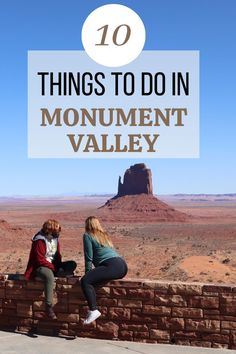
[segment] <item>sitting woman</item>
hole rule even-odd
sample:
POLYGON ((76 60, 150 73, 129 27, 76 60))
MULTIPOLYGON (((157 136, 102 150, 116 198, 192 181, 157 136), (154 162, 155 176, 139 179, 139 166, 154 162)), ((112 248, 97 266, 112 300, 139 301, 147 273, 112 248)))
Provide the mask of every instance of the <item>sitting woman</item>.
POLYGON ((84 253, 85 261, 85 274, 81 280, 81 286, 89 307, 89 311, 83 324, 89 324, 98 318, 101 314, 97 308, 96 297, 94 286, 102 282, 123 278, 127 273, 128 269, 126 263, 123 258, 121 258, 114 248, 111 240, 107 233, 102 228, 97 217, 91 216, 85 220, 85 232, 83 236, 84 253), (92 264, 96 267, 92 270, 92 264))
POLYGON ((72 275, 76 267, 76 263, 73 261, 62 262, 60 252, 59 235, 61 231, 61 225, 55 220, 49 218, 43 225, 41 230, 37 234, 32 237, 32 244, 27 267, 24 275, 27 281, 33 279, 37 276, 44 280, 44 285, 46 305, 46 314, 51 319, 57 319, 52 307, 53 303, 53 296, 54 276, 61 276, 72 275))

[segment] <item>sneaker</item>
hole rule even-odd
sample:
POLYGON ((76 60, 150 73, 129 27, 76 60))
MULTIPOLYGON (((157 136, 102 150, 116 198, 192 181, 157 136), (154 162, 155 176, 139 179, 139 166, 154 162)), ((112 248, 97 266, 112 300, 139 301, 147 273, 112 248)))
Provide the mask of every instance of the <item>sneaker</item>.
POLYGON ((92 310, 94 311, 89 311, 87 316, 83 323, 85 324, 89 324, 94 321, 99 317, 101 316, 101 315, 100 311, 96 310, 92 310))

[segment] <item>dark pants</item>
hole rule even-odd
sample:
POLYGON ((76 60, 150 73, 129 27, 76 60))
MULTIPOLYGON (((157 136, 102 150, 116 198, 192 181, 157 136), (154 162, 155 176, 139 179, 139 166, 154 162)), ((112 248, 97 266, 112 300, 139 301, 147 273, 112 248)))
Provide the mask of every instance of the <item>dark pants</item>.
MULTIPOLYGON (((52 270, 46 267, 40 266, 42 267, 37 268, 37 276, 44 280, 44 284, 45 300, 47 305, 52 305, 53 300, 53 296, 54 278, 54 274, 52 270)), ((55 276, 62 276, 71 275, 75 269, 77 265, 76 266, 76 262, 72 261, 65 261, 67 262, 62 262, 60 266, 63 270, 63 272, 59 272, 55 274, 55 276)))
POLYGON ((95 286, 102 282, 107 281, 123 278, 127 273, 128 270, 126 262, 120 257, 115 257, 107 260, 99 264, 99 266, 92 270, 88 272, 82 277, 81 282, 81 286, 89 307, 91 311, 97 309, 96 296, 94 286, 95 286))
POLYGON ((73 275, 74 270, 76 269, 77 265, 75 261, 66 261, 61 263, 60 268, 62 268, 62 270, 57 272, 56 274, 55 272, 55 276, 58 277, 63 277, 71 275, 73 275))

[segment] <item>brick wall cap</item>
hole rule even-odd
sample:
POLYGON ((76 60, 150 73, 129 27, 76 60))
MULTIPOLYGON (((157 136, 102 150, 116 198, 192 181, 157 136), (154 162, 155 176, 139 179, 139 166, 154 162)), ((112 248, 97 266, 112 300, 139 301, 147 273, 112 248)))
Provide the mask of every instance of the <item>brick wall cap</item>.
MULTIPOLYGON (((218 283, 207 283, 193 282, 173 281, 159 280, 135 278, 129 278, 125 277, 125 278, 118 280, 114 280, 110 282, 107 283, 108 286, 113 286, 118 283, 127 282, 142 283, 143 285, 148 284, 153 285, 151 284, 164 285, 180 285, 193 286, 212 287, 216 287, 224 289, 228 289, 229 288, 232 290, 236 291, 236 289, 235 284, 231 284, 225 283, 226 284, 218 283)), ((1 273, 0 273, 0 280, 25 280, 24 275, 24 274, 1 273)), ((74 277, 63 278, 66 279, 75 279, 79 280, 82 276, 72 276, 74 277)), ((35 280, 36 281, 43 281, 38 276, 35 280)), ((55 277, 55 280, 59 279, 63 279, 55 277)))

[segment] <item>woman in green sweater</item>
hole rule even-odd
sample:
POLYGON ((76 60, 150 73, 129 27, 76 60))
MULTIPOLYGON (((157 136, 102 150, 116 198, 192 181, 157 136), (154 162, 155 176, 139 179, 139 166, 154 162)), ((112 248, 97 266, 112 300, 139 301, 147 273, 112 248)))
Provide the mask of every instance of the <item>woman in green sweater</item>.
POLYGON ((126 262, 119 255, 115 250, 111 240, 107 233, 102 228, 98 219, 93 216, 89 216, 85 222, 85 232, 83 236, 84 253, 85 263, 85 274, 81 280, 81 286, 87 301, 90 309, 84 322, 84 324, 89 324, 98 318, 102 314, 97 310, 96 295, 94 286, 102 282, 122 278, 126 275, 128 270, 126 262), (92 264, 94 265, 94 269, 92 269, 92 264))

